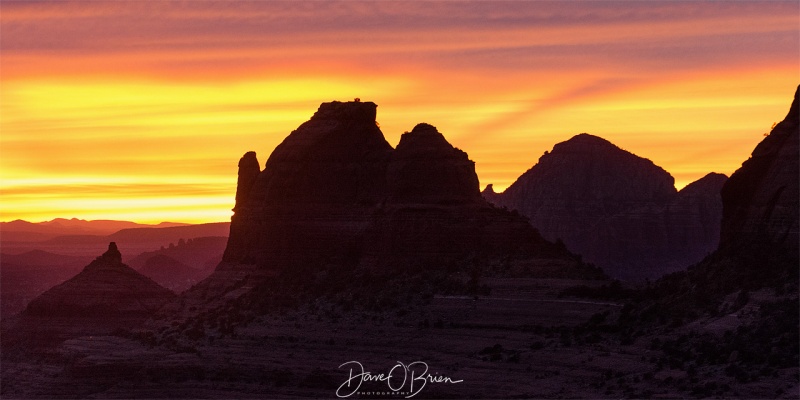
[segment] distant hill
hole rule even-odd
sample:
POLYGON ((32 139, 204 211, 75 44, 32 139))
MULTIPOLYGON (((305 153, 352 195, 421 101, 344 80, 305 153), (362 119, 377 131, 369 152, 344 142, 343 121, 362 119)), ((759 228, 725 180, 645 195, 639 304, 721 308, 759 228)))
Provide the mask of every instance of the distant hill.
POLYGON ((122 263, 122 257, 114 242, 109 244, 108 250, 85 267, 82 272, 65 283, 50 290, 33 301, 27 308, 25 315, 85 316, 83 310, 91 310, 96 313, 95 317, 102 317, 105 312, 109 316, 126 318, 132 316, 145 315, 158 309, 163 302, 174 297, 166 290, 122 263), (59 305, 54 307, 47 304, 59 305), (152 300, 148 295, 153 295, 152 300))
MULTIPOLYGON (((5 317, 18 313, 27 305, 30 300, 74 275, 94 258, 90 255, 93 250, 102 249, 110 241, 108 236, 84 235, 55 237, 44 242, 21 243, 35 250, 20 249, 3 243, 3 251, 0 256, 0 314, 5 317)), ((151 257, 162 255, 170 257, 180 263, 189 266, 191 270, 180 273, 143 273, 175 292, 183 291, 209 274, 220 261, 227 241, 227 236, 191 237, 195 234, 212 233, 220 234, 226 231, 227 223, 217 224, 163 228, 148 228, 144 231, 129 230, 120 235, 119 243, 126 252, 131 253, 130 266, 140 271, 151 257), (160 229, 170 229, 162 234, 160 229)))
POLYGON ((152 251, 158 248, 176 244, 182 239, 186 240, 201 237, 228 237, 230 223, 221 222, 194 225, 164 226, 142 226, 138 224, 133 228, 127 228, 107 234, 65 234, 55 236, 51 233, 47 234, 32 234, 36 235, 50 235, 43 240, 38 236, 36 240, 12 240, 26 237, 13 231, 7 232, 0 232, 0 246, 4 253, 22 253, 33 250, 42 250, 54 253, 77 256, 87 256, 101 252, 108 242, 115 241, 125 254, 135 255, 145 251, 152 251))

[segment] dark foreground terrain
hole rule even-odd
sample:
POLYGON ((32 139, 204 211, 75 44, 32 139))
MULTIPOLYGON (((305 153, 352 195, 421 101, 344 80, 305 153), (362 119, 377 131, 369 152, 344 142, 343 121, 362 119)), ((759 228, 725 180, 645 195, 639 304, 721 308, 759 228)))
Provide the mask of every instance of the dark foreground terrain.
MULTIPOLYGON (((796 398, 798 391, 798 367, 782 365, 781 359, 763 361, 759 369, 748 368, 748 345, 740 343, 733 350, 724 346, 725 338, 760 318, 755 301, 772 302, 776 297, 768 290, 750 294, 751 305, 731 313, 701 319, 679 329, 664 331, 653 329, 634 339, 621 334, 615 322, 624 308, 619 301, 558 296, 562 291, 579 283, 597 288, 602 282, 549 279, 495 279, 488 282, 490 296, 436 296, 424 310, 409 309, 401 301, 389 311, 342 310, 339 306, 317 303, 299 310, 254 317, 249 323, 220 319, 218 327, 198 332, 175 321, 174 330, 183 332, 178 341, 163 341, 165 335, 137 329, 117 331, 115 335, 73 338, 36 358, 3 362, 3 397, 76 398, 269 398, 301 396, 330 398, 356 391, 352 397, 395 397, 412 390, 410 381, 402 385, 402 368, 394 371, 393 392, 386 382, 365 382, 359 389, 340 387, 349 377, 351 367, 360 372, 357 364, 340 365, 357 360, 371 374, 387 373, 398 363, 425 362, 432 376, 446 376, 459 383, 414 382, 418 398, 550 398, 737 397, 741 398, 770 397, 796 398), (707 354, 693 354, 687 345, 704 340, 707 354), (372 391, 392 394, 371 396, 372 391)), ((418 363, 412 370, 418 374, 425 367, 418 363)))

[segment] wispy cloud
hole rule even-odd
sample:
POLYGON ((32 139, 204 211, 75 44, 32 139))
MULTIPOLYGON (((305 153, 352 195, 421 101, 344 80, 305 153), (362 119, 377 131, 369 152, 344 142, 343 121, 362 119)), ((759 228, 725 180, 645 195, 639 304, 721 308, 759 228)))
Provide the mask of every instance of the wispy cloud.
MULTIPOLYGON (((379 122, 391 143, 421 120, 434 124, 476 161, 481 181, 505 187, 557 141, 588 130, 650 157, 686 182, 709 171, 732 173, 758 139, 763 126, 781 117, 798 80, 800 7, 796 1, 711 2, 705 1, 508 1, 336 1, 332 2, 262 1, 5 1, 0 4, 0 79, 0 149, 0 174, 5 180, 45 175, 68 180, 74 176, 139 175, 136 185, 158 198, 159 173, 169 179, 215 179, 230 174, 242 152, 256 149, 263 159, 295 127, 308 118, 321 101, 359 97, 379 103, 379 122), (707 161, 669 156, 686 140, 692 140, 707 161)), ((100 186, 94 194, 113 202, 113 196, 100 186)), ((14 188, 14 196, 24 196, 23 186, 14 188)), ((31 187, 31 197, 46 189, 31 187)))

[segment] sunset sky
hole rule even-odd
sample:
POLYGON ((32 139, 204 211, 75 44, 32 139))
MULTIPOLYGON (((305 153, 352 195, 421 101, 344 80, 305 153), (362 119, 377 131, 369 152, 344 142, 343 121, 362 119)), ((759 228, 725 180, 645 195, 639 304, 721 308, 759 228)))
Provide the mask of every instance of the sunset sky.
POLYGON ((228 221, 234 201, 238 158, 247 151, 256 151, 262 166, 275 146, 315 112, 321 101, 361 99, 378 103, 378 123, 392 146, 418 122, 429 122, 474 160, 482 187, 491 182, 501 191, 535 163, 543 152, 581 132, 595 134, 668 170, 680 188, 712 171, 730 175, 747 157, 773 123, 784 118, 800 78, 800 5, 799 1, 715 2, 443 1, 311 2, 154 1, 20 2, 2 0, 0 12, 0 220, 69 218, 191 222, 228 221))

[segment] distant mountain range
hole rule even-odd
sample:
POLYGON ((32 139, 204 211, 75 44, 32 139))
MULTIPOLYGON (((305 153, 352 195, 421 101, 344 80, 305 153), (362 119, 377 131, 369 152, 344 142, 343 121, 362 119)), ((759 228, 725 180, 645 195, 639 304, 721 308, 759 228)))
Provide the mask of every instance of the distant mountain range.
POLYGON ((125 253, 134 255, 146 251, 151 251, 170 244, 177 244, 179 240, 201 237, 228 237, 230 224, 226 222, 198 224, 194 225, 189 224, 163 223, 156 225, 139 224, 125 221, 103 221, 57 220, 45 223, 32 223, 19 220, 0 224, 0 249, 7 254, 23 253, 33 250, 42 250, 58 254, 77 256, 93 256, 102 251, 109 242, 116 242, 125 253))
POLYGON ((142 224, 128 221, 108 220, 85 220, 74 218, 70 219, 58 218, 50 221, 35 223, 22 220, 16 220, 8 222, 0 222, 0 240, 7 241, 30 241, 45 240, 56 236, 69 235, 108 235, 124 229, 135 228, 158 228, 184 226, 191 225, 183 223, 162 222, 158 224, 142 224))

